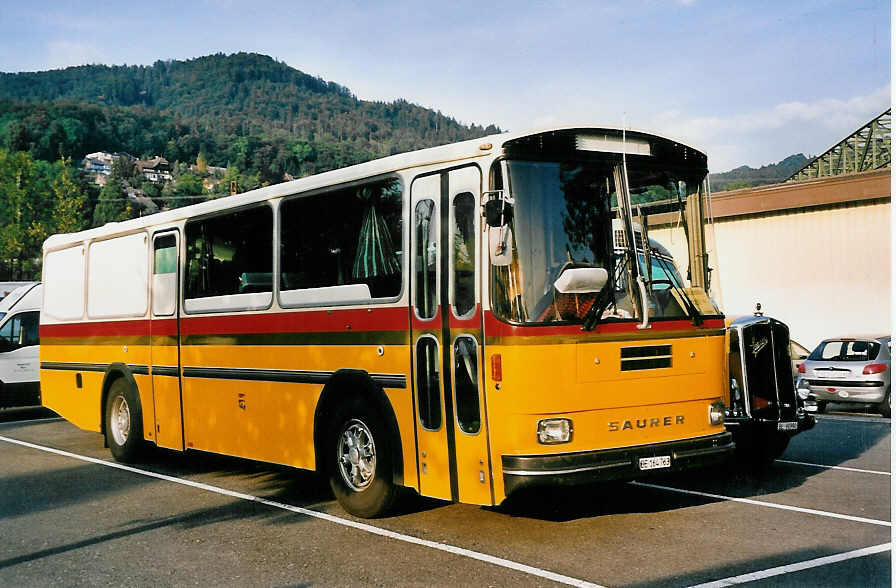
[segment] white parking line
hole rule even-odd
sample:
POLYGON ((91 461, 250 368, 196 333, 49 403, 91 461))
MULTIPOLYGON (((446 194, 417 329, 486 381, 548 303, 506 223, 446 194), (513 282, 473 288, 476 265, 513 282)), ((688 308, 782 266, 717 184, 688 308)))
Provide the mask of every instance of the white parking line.
POLYGON ((827 469, 841 470, 862 473, 875 474, 889 476, 893 475, 889 472, 861 469, 842 466, 834 466, 787 460, 781 459, 777 459, 776 461, 784 463, 827 469))
POLYGON ((892 523, 888 521, 859 517, 837 513, 756 500, 737 497, 733 497, 710 493, 665 486, 635 481, 630 482, 630 484, 644 487, 720 500, 737 502, 766 507, 834 518, 883 526, 892 527, 892 523))
POLYGON ((406 535, 371 525, 304 508, 278 502, 205 484, 120 464, 89 457, 6 437, 0 436, 1 441, 95 464, 109 467, 166 481, 268 506, 289 511, 385 537, 469 558, 571 586, 594 588, 604 588, 597 584, 516 562, 463 548, 406 535))
POLYGON ((855 415, 844 414, 842 415, 828 414, 820 415, 816 414, 816 418, 820 420, 856 422, 865 422, 874 423, 891 424, 891 419, 883 417, 870 417, 855 415))
POLYGON ((822 557, 793 564, 786 565, 714 581, 693 586, 690 588, 720 588, 764 579, 776 576, 848 560, 884 552, 891 550, 891 543, 879 545, 834 555, 822 557))
POLYGON ((0 426, 5 425, 17 425, 22 424, 53 421, 58 421, 65 420, 61 417, 48 417, 44 418, 25 420, 19 420, 0 422, 0 426))

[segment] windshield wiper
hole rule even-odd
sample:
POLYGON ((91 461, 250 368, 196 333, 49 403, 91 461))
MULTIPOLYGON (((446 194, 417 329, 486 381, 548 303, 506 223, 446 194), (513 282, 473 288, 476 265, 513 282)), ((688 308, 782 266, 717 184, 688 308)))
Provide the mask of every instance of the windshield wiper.
POLYGON ((608 281, 607 285, 599 292, 594 302, 583 318, 583 322, 582 331, 592 331, 599 323, 604 311, 610 304, 613 299, 613 287, 612 283, 608 281))
MULTIPOLYGON (((694 324, 698 325, 702 324, 702 316, 690 298, 686 293, 683 288, 677 285, 675 279, 670 279, 669 282, 674 290, 678 293, 685 305, 685 309, 688 313, 694 324)), ((674 270, 669 261, 657 255, 656 258, 659 262, 668 276, 672 277, 674 270)))

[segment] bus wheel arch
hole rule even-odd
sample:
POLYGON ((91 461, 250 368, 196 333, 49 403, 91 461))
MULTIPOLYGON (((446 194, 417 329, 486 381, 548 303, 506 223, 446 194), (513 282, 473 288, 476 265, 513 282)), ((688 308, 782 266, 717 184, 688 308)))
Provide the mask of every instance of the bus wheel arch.
POLYGON ((384 391, 366 372, 358 370, 339 370, 326 384, 317 405, 314 420, 314 441, 316 469, 327 476, 334 493, 342 506, 353 515, 364 517, 375 517, 387 513, 394 502, 403 480, 401 441, 396 419, 384 391), (373 470, 367 471, 372 464, 373 470))
POLYGON ((128 368, 123 364, 112 364, 106 371, 103 382, 100 422, 105 444, 118 462, 131 463, 137 460, 142 453, 145 445, 143 438, 143 415, 136 381, 128 368), (121 426, 118 430, 109 429, 115 412, 115 417, 121 426))

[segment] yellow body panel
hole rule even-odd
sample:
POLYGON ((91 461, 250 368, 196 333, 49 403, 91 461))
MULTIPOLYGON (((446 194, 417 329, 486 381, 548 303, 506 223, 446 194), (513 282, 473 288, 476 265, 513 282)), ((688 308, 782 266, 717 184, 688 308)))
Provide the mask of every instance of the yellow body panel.
POLYGON ((76 371, 67 371, 47 370, 41 369, 41 396, 42 404, 51 409, 81 429, 98 432, 101 430, 101 390, 103 379, 103 373, 93 372, 82 372, 82 388, 76 388, 76 371))
POLYGON ((447 450, 448 444, 445 423, 444 422, 438 431, 429 431, 422 428, 418 429, 418 442, 420 466, 420 493, 426 496, 447 500, 451 500, 449 459, 447 450))
POLYGON ((162 376, 152 376, 153 407, 155 412, 155 431, 157 444, 162 447, 178 450, 184 449, 180 383, 178 377, 162 376))
MULTIPOLYGON (((726 390, 725 335, 649 340, 511 345, 491 344, 486 347, 481 405, 483 413, 482 428, 478 435, 463 434, 455 420, 444 422, 438 431, 413 430, 418 421, 413 409, 410 346, 404 345, 385 346, 381 356, 374 345, 186 345, 180 351, 183 366, 324 371, 359 369, 378 374, 403 374, 408 384, 404 389, 386 389, 400 431, 404 462, 404 483, 428 496, 451 499, 446 426, 454 427, 459 501, 477 504, 495 504, 505 499, 500 456, 546 454, 607 449, 697 437, 723 432, 724 428, 708 424, 708 406, 726 390), (620 372, 621 347, 671 344, 672 368, 620 372), (561 416, 573 419, 573 441, 562 445, 540 445, 535 436, 538 419, 561 416), (494 354, 502 355, 503 381, 494 382, 487 367, 494 354)), ((311 469, 316 467, 312 439, 314 413, 323 385, 190 377, 183 379, 183 447, 192 448, 311 469)), ((100 431, 103 372, 43 369, 41 374, 44 403, 82 429, 100 431), (75 387, 76 373, 82 373, 82 388, 75 387)), ((177 347, 172 345, 149 346, 117 344, 83 345, 46 343, 41 348, 41 362, 177 366, 177 347)), ((176 377, 135 375, 143 411, 145 437, 165 447, 180 448, 180 394, 176 377)))
POLYGON ((708 415, 709 405, 720 398, 727 372, 720 369, 725 363, 725 336, 715 335, 631 341, 513 345, 492 344, 486 348, 486 365, 490 365, 492 355, 502 355, 502 382, 494 381, 490 372, 486 372, 486 383, 492 463, 496 503, 505 498, 501 465, 501 455, 533 455, 602 450, 705 436, 724 432, 724 425, 710 426, 708 415), (620 348, 643 345, 671 345, 672 365, 668 368, 621 371, 620 348), (573 421, 572 442, 558 445, 539 445, 536 434, 538 420, 552 417, 566 417, 573 421))
MULTIPOLYGON (((102 419, 101 394, 105 371, 84 371, 41 369, 41 383, 42 403, 79 427, 90 431, 100 431, 102 419), (82 388, 76 387, 76 376, 80 372, 82 379, 82 388)), ((90 345, 74 344, 68 341, 58 344, 45 340, 40 345, 40 362, 96 364, 107 364, 117 363, 147 366, 149 358, 149 346, 144 344, 133 344, 127 341, 117 344, 90 345)), ((154 413, 152 392, 149 375, 134 375, 138 388, 143 416, 144 439, 154 440, 154 413)), ((140 338, 142 343, 149 342, 144 338, 140 338)))

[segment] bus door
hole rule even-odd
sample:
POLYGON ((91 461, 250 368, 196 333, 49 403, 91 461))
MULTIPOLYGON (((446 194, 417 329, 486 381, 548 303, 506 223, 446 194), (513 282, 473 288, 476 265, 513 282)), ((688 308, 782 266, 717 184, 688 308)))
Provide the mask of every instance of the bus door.
POLYGON ((155 439, 158 446, 180 450, 184 449, 180 368, 178 303, 179 297, 179 252, 180 240, 177 230, 154 234, 153 239, 151 337, 151 369, 155 422, 155 439))
POLYGON ((412 183, 412 341, 420 492, 425 495, 477 504, 493 503, 482 379, 482 332, 479 287, 479 196, 481 189, 480 169, 474 165, 418 178, 412 183))

